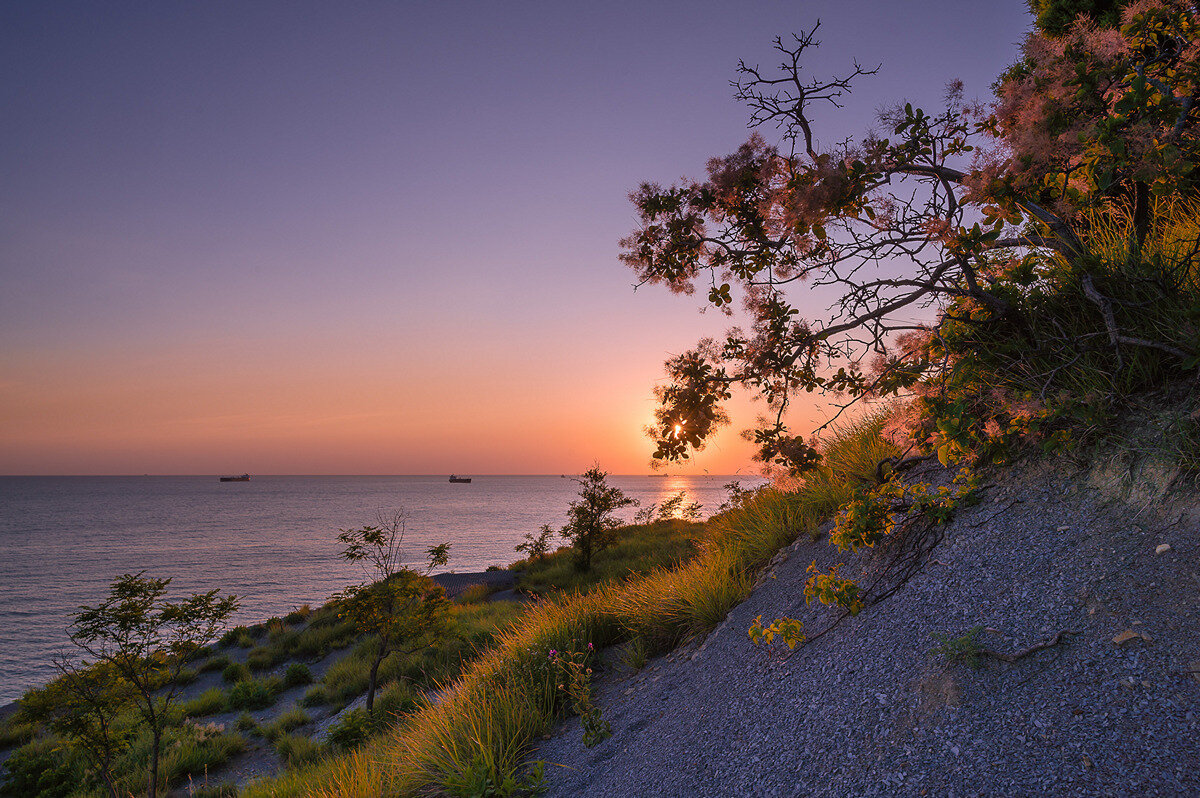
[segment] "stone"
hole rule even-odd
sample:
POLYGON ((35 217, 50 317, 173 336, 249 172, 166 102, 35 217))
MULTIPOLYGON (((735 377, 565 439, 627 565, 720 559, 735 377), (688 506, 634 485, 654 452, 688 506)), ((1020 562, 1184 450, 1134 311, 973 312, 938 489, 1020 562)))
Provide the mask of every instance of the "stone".
POLYGON ((1155 550, 1155 555, 1161 555, 1168 552, 1172 550, 1172 546, 1168 543, 1164 543, 1157 546, 1155 550))
POLYGON ((1130 641, 1141 637, 1138 633, 1130 629, 1127 629, 1112 638, 1112 642, 1117 645, 1122 645, 1130 641))

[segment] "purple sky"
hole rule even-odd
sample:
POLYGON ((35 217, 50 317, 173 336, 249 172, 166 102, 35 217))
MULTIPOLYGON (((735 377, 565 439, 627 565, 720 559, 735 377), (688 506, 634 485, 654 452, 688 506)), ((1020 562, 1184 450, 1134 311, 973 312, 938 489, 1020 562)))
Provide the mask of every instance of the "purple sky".
MULTIPOLYGON (((578 471, 596 460, 616 472, 645 471, 651 446, 641 437, 663 358, 726 326, 721 316, 697 314, 698 299, 631 289, 632 275, 617 261, 618 241, 636 221, 626 194, 640 182, 701 174, 706 158, 731 151, 746 138, 745 115, 728 88, 738 59, 773 65, 770 39, 821 21, 823 45, 809 62, 817 76, 843 69, 854 57, 883 71, 863 81, 845 111, 817 117, 829 142, 870 127, 876 108, 902 98, 936 108, 948 79, 963 78, 969 96, 987 96, 989 83, 1013 58, 1030 20, 1022 2, 807 2, 803 3, 4 3, 0 12, 0 442, 0 473, 393 473, 578 471)), ((735 437, 750 411, 693 466, 723 473, 748 465, 747 447, 735 437)))

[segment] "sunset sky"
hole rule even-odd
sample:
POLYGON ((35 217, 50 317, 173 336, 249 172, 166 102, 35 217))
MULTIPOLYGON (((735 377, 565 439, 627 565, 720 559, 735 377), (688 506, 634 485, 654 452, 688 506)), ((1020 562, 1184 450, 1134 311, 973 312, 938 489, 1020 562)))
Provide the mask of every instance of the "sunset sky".
MULTIPOLYGON (((636 224, 627 195, 639 182, 701 175, 706 158, 730 152, 746 138, 745 114, 728 87, 738 58, 773 66, 771 39, 822 21, 822 46, 809 63, 817 75, 843 70, 854 57, 883 71, 863 81, 845 111, 818 115, 824 141, 864 132, 881 106, 903 99, 936 108, 947 80, 962 78, 969 96, 985 97, 1030 24, 1023 2, 776 2, 580 3, 28 2, 0 7, 0 474, 578 473, 595 461, 615 473, 645 473, 652 447, 643 435, 664 358, 724 329, 729 321, 663 289, 632 290, 632 273, 618 262, 618 240, 636 224)), ((749 447, 735 435, 757 412, 744 402, 734 405, 735 423, 689 467, 717 473, 752 470, 749 447)), ((809 429, 828 411, 818 405, 796 413, 796 426, 809 429)))

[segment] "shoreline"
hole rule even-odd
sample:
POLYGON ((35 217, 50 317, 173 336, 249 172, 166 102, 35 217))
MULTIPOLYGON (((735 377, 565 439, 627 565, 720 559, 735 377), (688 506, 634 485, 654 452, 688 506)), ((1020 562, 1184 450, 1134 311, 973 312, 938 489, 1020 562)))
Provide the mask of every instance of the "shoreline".
MULTIPOLYGON (((429 577, 444 589, 448 598, 454 598, 470 587, 484 583, 496 593, 511 591, 517 579, 516 573, 508 570, 455 573, 450 572, 433 575, 429 577)), ((20 698, 0 705, 0 722, 4 722, 19 710, 20 698)))

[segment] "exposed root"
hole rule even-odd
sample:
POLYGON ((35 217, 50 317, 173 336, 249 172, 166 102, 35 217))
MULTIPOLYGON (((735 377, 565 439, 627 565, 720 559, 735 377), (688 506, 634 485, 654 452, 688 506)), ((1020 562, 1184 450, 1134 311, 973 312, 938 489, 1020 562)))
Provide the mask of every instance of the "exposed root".
POLYGON ((1057 633, 1054 637, 1013 653, 1007 653, 999 652, 988 649, 981 649, 976 656, 985 657, 1009 663, 1014 663, 1033 654, 1056 646, 1061 644, 1065 636, 1080 634, 1077 632, 1066 629, 1057 633))

